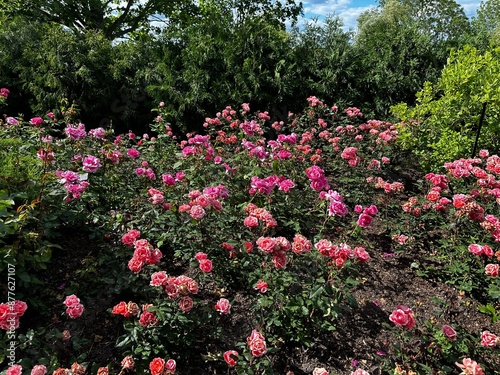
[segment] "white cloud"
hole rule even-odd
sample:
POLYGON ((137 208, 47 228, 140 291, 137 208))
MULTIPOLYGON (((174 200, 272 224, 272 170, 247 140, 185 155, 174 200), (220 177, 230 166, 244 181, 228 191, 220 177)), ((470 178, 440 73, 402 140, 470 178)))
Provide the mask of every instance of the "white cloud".
POLYGON ((353 6, 353 0, 334 0, 316 1, 303 1, 304 11, 304 15, 306 19, 318 18, 319 21, 330 15, 340 17, 343 21, 345 30, 351 29, 355 29, 357 24, 357 19, 359 15, 368 10, 376 7, 376 5, 353 6))

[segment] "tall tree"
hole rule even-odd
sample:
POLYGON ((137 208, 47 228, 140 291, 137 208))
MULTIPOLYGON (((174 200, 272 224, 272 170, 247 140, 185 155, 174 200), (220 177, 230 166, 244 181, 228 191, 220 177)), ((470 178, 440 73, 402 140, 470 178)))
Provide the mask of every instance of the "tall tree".
POLYGON ((495 46, 500 46, 500 0, 486 0, 482 1, 477 12, 477 16, 472 22, 474 27, 476 36, 477 36, 480 47, 488 47, 489 43, 495 46))
POLYGON ((100 31, 110 40, 120 38, 128 34, 151 26, 151 17, 155 15, 168 16, 174 13, 193 11, 196 7, 194 2, 190 0, 171 0, 167 1, 159 0, 63 0, 0 0, 0 9, 8 16, 20 15, 28 19, 33 19, 39 21, 54 22, 70 29, 77 33, 83 33, 89 31, 100 31))

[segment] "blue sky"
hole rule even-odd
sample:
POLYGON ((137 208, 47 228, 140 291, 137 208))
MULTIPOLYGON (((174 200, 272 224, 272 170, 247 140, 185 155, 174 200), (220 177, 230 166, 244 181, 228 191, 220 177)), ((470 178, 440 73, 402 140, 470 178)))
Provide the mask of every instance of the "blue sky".
MULTIPOLYGON (((316 17, 320 20, 329 15, 335 14, 343 20, 345 29, 354 28, 355 30, 357 17, 365 11, 378 5, 378 2, 373 0, 302 0, 304 11, 304 18, 309 19, 316 17)), ((462 6, 466 14, 470 17, 474 16, 476 11, 479 6, 481 0, 456 0, 456 2, 462 6)))

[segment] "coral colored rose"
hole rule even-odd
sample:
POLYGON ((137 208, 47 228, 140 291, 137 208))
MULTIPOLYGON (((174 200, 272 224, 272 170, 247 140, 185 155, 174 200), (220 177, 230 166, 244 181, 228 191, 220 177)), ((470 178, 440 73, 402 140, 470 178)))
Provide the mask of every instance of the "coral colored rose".
POLYGON ((258 339, 254 339, 256 340, 253 340, 250 346, 251 354, 255 357, 260 357, 267 353, 267 348, 266 343, 264 340, 258 339))
POLYGON ((46 375, 47 371, 47 370, 46 366, 42 365, 35 365, 31 371, 31 375, 46 375))
POLYGON ((231 306, 230 302, 227 299, 223 298, 222 298, 216 303, 215 307, 216 311, 217 311, 223 314, 227 314, 230 312, 231 306))
POLYGON ((211 260, 207 259, 202 259, 199 264, 199 267, 203 272, 207 273, 212 271, 212 264, 211 260))
POLYGON ((372 218, 371 216, 364 213, 362 213, 359 217, 357 221, 357 225, 358 225, 361 227, 368 227, 372 222, 372 218))
POLYGON ((193 305, 193 301, 189 296, 185 296, 179 300, 179 306, 181 310, 185 312, 189 312, 192 309, 193 305))
POLYGON ((484 373, 481 367, 478 363, 474 361, 469 358, 464 358, 461 364, 457 362, 455 362, 456 366, 457 366, 463 370, 462 374, 469 375, 484 375, 484 373))
POLYGON ((84 375, 86 368, 80 364, 76 362, 74 362, 71 367, 71 371, 73 374, 74 375, 84 375))
POLYGON ((225 361, 229 366, 234 367, 237 363, 235 359, 234 360, 233 356, 239 357, 239 353, 237 351, 233 350, 227 350, 223 355, 223 357, 225 361))
POLYGON ((500 343, 500 337, 495 335, 488 331, 483 331, 481 335, 481 345, 487 347, 494 347, 498 344, 500 343))
POLYGON ((55 370, 52 375, 70 375, 70 370, 65 368, 59 368, 55 370))
POLYGON ((257 243, 258 248, 267 253, 272 253, 275 249, 277 244, 276 243, 276 239, 271 237, 261 237, 256 241, 257 243))
POLYGON ((144 261, 141 260, 135 257, 132 257, 128 263, 128 267, 131 271, 135 273, 139 273, 144 265, 144 261))
POLYGON ((99 368, 98 369, 96 375, 107 375, 109 374, 109 370, 108 367, 101 367, 99 368))
POLYGON ((144 327, 154 326, 158 323, 158 319, 157 319, 155 314, 146 310, 146 309, 152 305, 145 305, 143 308, 143 312, 140 317, 139 319, 139 323, 144 327))
POLYGON ((122 360, 121 364, 122 368, 129 370, 133 370, 135 366, 135 362, 131 356, 127 356, 122 360))
POLYGON ((485 274, 491 277, 498 277, 500 269, 500 265, 498 264, 489 264, 485 266, 485 274))
POLYGON ((6 375, 22 375, 22 366, 17 364, 16 364, 9 367, 6 372, 6 375))
POLYGON ((300 234, 296 234, 294 238, 292 246, 292 252, 296 253, 297 254, 302 254, 308 252, 310 252, 312 248, 312 244, 307 238, 300 234))
POLYGON ((448 325, 443 325, 442 330, 443 334, 450 340, 453 341, 456 339, 457 335, 456 331, 450 326, 448 325))
POLYGON ((165 363, 164 359, 160 358, 155 358, 150 362, 149 367, 150 370, 152 375, 159 375, 163 373, 165 367, 165 363))
POLYGON ((120 315, 127 317, 128 313, 127 308, 127 304, 123 301, 113 307, 112 312, 113 314, 120 315))
POLYGON ((313 371, 313 375, 329 375, 329 374, 325 368, 315 368, 313 371))

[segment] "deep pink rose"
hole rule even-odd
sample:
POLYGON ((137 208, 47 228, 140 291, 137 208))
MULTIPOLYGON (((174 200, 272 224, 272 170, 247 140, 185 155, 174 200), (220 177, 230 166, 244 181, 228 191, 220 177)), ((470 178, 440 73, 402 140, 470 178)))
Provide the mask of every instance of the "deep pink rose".
POLYGON ((176 368, 176 361, 172 359, 169 359, 165 364, 165 366, 166 374, 170 372, 171 373, 175 372, 176 368))
POLYGON ((265 293, 267 291, 268 285, 265 281, 261 280, 259 280, 256 285, 254 289, 259 290, 261 293, 265 293))
POLYGON ((199 264, 199 267, 203 272, 207 273, 212 271, 212 264, 211 260, 207 259, 202 259, 199 264))
POLYGON ((73 294, 74 295, 67 296, 65 299, 64 304, 68 307, 75 305, 80 303, 80 299, 73 294))
POLYGON ((364 213, 362 213, 359 217, 357 221, 357 225, 358 225, 361 227, 367 227, 371 224, 372 220, 372 218, 371 216, 364 213))
POLYGON ((442 327, 442 331, 445 336, 450 340, 453 341, 456 339, 457 335, 456 331, 450 326, 449 325, 445 325, 442 327))
POLYGON ((237 351, 233 350, 227 350, 223 355, 223 357, 225 361, 229 366, 234 367, 237 363, 235 359, 232 357, 234 356, 238 357, 239 355, 237 351))
POLYGON ((6 375, 22 375, 22 366, 17 364, 10 366, 7 370, 6 375))
POLYGON ((160 272, 156 272, 151 275, 151 280, 150 285, 153 286, 162 286, 166 285, 168 277, 165 271, 158 271, 160 272))

